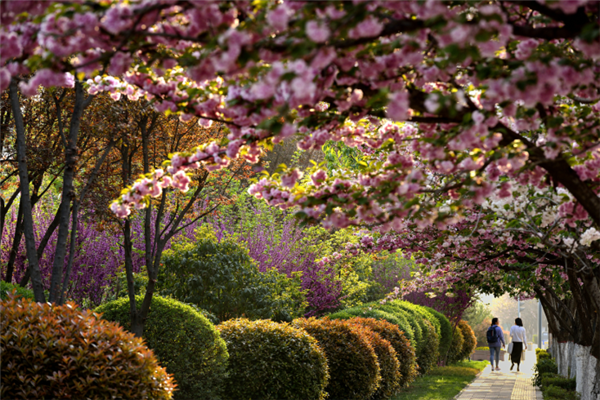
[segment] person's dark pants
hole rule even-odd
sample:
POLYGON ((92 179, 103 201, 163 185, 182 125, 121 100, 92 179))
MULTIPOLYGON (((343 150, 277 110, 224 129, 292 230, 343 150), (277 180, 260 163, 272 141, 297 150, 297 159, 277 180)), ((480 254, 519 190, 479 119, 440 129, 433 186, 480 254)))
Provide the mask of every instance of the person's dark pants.
POLYGON ((490 362, 492 366, 493 369, 494 367, 494 359, 495 357, 496 366, 498 366, 499 362, 501 346, 495 347, 489 346, 490 354, 490 362))
POLYGON ((513 342, 513 347, 512 352, 510 356, 511 362, 518 365, 519 366, 521 361, 523 348, 523 343, 521 342, 513 342))

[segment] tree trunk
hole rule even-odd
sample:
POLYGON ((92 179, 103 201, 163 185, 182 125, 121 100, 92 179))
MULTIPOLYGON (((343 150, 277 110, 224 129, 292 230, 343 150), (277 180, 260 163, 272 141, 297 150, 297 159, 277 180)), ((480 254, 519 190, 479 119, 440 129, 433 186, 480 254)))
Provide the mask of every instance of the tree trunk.
POLYGON ((81 118, 85 105, 84 91, 81 82, 76 81, 75 86, 75 94, 76 94, 69 132, 69 136, 65 148, 65 169, 63 177, 63 184, 61 201, 60 206, 60 219, 53 266, 49 299, 50 302, 59 302, 61 297, 61 287, 63 280, 63 271, 66 252, 67 239, 69 234, 70 211, 71 203, 75 196, 73 184, 74 180, 77 158, 77 141, 81 118))
MULTIPOLYGON (((60 208, 55 215, 51 223, 47 229, 43 237, 38 246, 37 251, 37 256, 38 260, 42 258, 43 253, 52 235, 58 226, 60 219, 60 208)), ((28 281, 29 281, 31 272, 29 268, 26 271, 19 284, 23 287, 27 285, 28 281)))
POLYGON ((19 101, 17 91, 17 83, 15 79, 11 79, 10 92, 11 104, 15 123, 17 143, 17 155, 19 172, 20 186, 23 208, 24 231, 26 243, 26 251, 28 262, 28 269, 30 269, 35 302, 45 302, 45 298, 35 243, 32 210, 29 188, 29 181, 26 154, 26 149, 25 130, 19 101))

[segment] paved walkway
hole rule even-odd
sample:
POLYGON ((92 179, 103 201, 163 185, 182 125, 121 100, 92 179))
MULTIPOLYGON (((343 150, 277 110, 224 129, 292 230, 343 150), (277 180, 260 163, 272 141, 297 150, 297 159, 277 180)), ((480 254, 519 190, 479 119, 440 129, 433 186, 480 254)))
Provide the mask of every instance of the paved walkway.
POLYGON ((458 395, 457 400, 535 400, 542 399, 542 395, 540 391, 532 385, 531 380, 533 373, 533 367, 535 363, 535 353, 529 350, 526 354, 526 359, 521 365, 521 372, 516 372, 516 365, 513 371, 510 371, 511 364, 506 355, 506 360, 500 362, 500 371, 491 371, 491 367, 487 366, 480 376, 473 381, 465 390, 458 395))

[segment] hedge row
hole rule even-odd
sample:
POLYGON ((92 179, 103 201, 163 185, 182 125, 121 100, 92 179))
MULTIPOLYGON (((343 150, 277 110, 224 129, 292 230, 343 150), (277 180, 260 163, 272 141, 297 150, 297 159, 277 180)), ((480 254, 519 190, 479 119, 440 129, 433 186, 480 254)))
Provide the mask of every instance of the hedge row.
MULTIPOLYGON (((421 374, 427 373, 437 362, 440 356, 444 356, 450 347, 452 340, 452 327, 447 318, 440 313, 430 308, 417 305, 405 301, 395 300, 384 304, 370 303, 360 307, 355 307, 331 314, 329 317, 333 319, 346 319, 357 316, 387 321, 398 326, 413 346, 416 353, 416 370, 421 374)), ((403 385, 408 385, 415 379, 414 374, 403 375, 403 385)), ((408 360, 400 360, 401 364, 411 362, 408 360)))
MULTIPOLYGON (((173 396, 177 399, 307 399, 388 399, 415 379, 418 365, 423 373, 435 363, 440 337, 446 322, 429 309, 398 301, 361 311, 360 317, 353 317, 360 309, 350 309, 322 319, 297 319, 290 323, 278 323, 268 320, 233 319, 215 327, 202 313, 190 306, 175 300, 154 296, 146 322, 143 337, 151 351, 144 347, 139 339, 124 331, 130 329, 129 300, 123 297, 96 308, 103 319, 120 323, 122 328, 112 322, 98 320, 98 313, 36 304, 27 299, 18 299, 16 293, 1 305, 10 317, 2 321, 2 354, 17 354, 28 359, 46 353, 44 359, 52 360, 55 345, 48 348, 48 341, 40 339, 43 330, 49 329, 50 335, 55 334, 66 354, 72 350, 74 363, 61 364, 61 376, 50 373, 42 367, 26 370, 17 369, 19 363, 3 365, 2 395, 24 388, 36 388, 36 383, 48 381, 48 391, 44 396, 93 397, 101 382, 111 382, 106 388, 117 397, 172 398, 174 380, 177 386, 173 396), (104 346, 106 353, 115 352, 120 356, 105 357, 99 354, 90 360, 81 357, 81 346, 104 346), (90 370, 103 371, 83 383, 68 380, 90 370), (33 324, 25 342, 17 330, 33 324), (19 383, 22 376, 34 385, 23 385, 19 383), (129 374, 113 375, 127 368, 129 374), (136 380, 142 382, 140 387, 133 387, 136 380), (47 319, 55 325, 48 329, 47 319), (116 346, 108 351, 106 345, 116 346)), ((455 337, 465 341, 468 325, 461 324, 455 337)), ((466 349, 456 344, 457 350, 450 353, 460 357, 466 349)), ((28 392, 25 397, 39 397, 39 393, 28 392)), ((144 297, 136 296, 139 307, 144 297)), ((63 357, 54 362, 65 362, 63 357)))

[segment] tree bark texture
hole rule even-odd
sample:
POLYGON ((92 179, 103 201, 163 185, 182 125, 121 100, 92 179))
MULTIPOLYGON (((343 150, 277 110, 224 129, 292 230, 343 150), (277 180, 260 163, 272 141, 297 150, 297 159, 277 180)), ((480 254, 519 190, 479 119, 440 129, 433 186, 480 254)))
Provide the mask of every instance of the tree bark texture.
POLYGON ((12 110, 15 122, 17 142, 17 153, 21 195, 23 208, 23 216, 24 230, 26 245, 26 251, 28 263, 28 268, 31 272, 31 277, 35 301, 38 302, 45 302, 45 298, 35 243, 32 209, 29 188, 29 181, 26 154, 26 145, 24 124, 17 91, 17 81, 13 79, 10 85, 10 94, 12 110))

